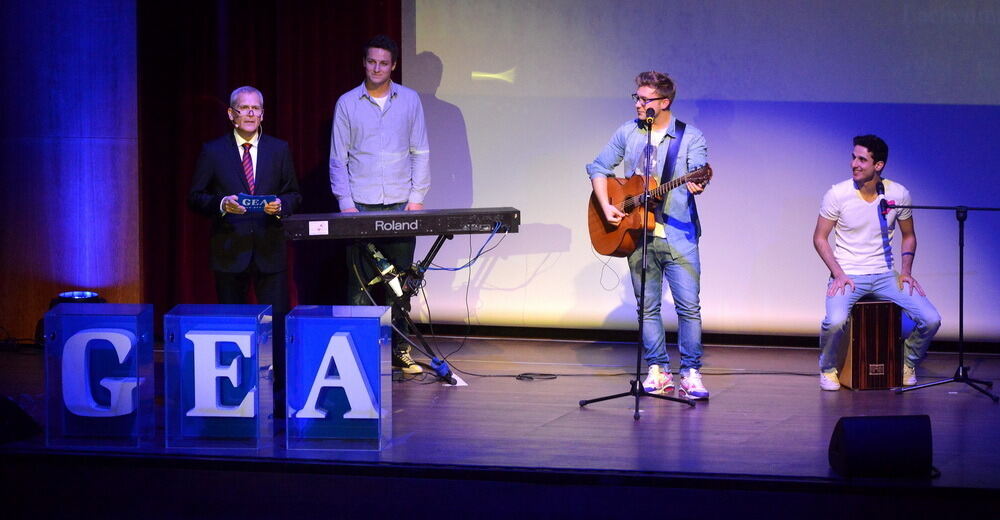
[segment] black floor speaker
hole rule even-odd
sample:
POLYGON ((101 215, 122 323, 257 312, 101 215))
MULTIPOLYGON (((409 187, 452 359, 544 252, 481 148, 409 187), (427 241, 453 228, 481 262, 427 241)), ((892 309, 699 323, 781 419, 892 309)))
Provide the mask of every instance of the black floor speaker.
POLYGON ((41 428, 34 420, 15 403, 5 396, 0 395, 0 444, 20 440, 26 439, 40 432, 41 428))
POLYGON ((904 416, 869 416, 843 417, 837 422, 830 440, 829 453, 829 463, 836 473, 845 477, 886 477, 931 478, 935 471, 932 466, 932 439, 930 419, 928 415, 908 415, 904 416))

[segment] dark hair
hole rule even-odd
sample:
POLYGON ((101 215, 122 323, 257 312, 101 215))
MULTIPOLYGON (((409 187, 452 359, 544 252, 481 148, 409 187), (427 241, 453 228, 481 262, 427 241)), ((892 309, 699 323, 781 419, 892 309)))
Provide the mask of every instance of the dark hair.
POLYGON ((635 81, 637 87, 647 86, 656 90, 660 95, 669 99, 672 104, 676 94, 676 88, 673 80, 666 74, 655 71, 647 71, 641 73, 636 76, 635 81))
POLYGON ((399 47, 393 39, 383 34, 380 34, 369 40, 365 45, 363 51, 363 59, 367 58, 369 48, 378 48, 386 50, 390 53, 393 65, 397 62, 399 57, 399 47))
POLYGON ((869 134, 854 137, 853 142, 854 146, 861 146, 867 149, 872 156, 873 163, 881 162, 886 163, 888 156, 888 146, 882 139, 875 135, 869 134))

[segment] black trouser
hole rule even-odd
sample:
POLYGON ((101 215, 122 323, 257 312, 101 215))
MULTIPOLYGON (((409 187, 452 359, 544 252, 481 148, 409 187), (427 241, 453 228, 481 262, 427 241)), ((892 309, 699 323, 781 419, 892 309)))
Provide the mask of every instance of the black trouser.
MULTIPOLYGON (((372 243, 398 271, 402 272, 413 264, 416 238, 412 237, 395 239, 375 239, 355 243, 347 248, 348 262, 348 300, 351 305, 372 305, 362 288, 354 269, 355 265, 365 284, 378 275, 368 260, 361 256, 369 254, 366 249, 366 243, 372 243)), ((377 303, 393 307, 392 318, 393 325, 400 330, 409 333, 405 320, 395 306, 398 300, 393 291, 381 283, 367 287, 377 303)), ((400 211, 405 207, 405 203, 382 205, 355 204, 359 212, 378 211, 400 211)), ((396 334, 394 334, 393 348, 398 352, 406 350, 408 343, 396 334)), ((407 302, 404 309, 409 312, 409 306, 407 302)))
POLYGON ((289 310, 289 301, 287 271, 272 273, 261 273, 252 261, 250 267, 245 271, 238 273, 215 272, 217 297, 220 304, 248 304, 248 294, 251 281, 258 303, 272 306, 272 349, 274 372, 275 405, 277 410, 279 395, 284 389, 284 375, 285 316, 289 310))

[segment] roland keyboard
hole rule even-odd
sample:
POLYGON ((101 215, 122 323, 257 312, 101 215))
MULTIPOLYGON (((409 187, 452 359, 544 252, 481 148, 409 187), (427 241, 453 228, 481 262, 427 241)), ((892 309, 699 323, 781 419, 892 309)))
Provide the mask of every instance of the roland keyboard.
POLYGON ((520 221, 520 211, 511 207, 494 208, 438 209, 414 211, 299 214, 281 219, 286 235, 292 240, 370 238, 491 233, 499 223, 499 232, 517 233, 520 221))

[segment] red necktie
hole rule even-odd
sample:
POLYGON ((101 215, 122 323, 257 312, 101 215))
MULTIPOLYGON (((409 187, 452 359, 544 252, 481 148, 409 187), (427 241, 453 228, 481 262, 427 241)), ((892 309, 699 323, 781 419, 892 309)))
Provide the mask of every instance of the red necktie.
POLYGON ((250 153, 251 143, 245 143, 241 146, 245 149, 242 158, 242 164, 244 172, 249 188, 249 192, 252 196, 255 192, 254 174, 253 167, 252 158, 250 153))

